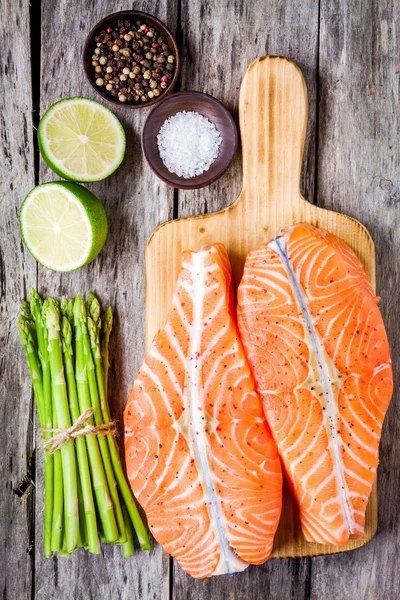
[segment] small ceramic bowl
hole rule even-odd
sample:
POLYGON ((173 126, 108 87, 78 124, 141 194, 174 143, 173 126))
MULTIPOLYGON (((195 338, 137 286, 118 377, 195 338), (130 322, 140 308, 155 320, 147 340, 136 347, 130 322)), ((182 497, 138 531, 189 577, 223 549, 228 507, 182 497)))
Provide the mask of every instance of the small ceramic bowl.
POLYGON ((180 66, 180 54, 178 46, 174 37, 166 25, 157 18, 145 12, 132 10, 133 11, 122 11, 111 14, 100 21, 92 28, 86 40, 83 52, 83 63, 86 76, 92 86, 95 90, 102 98, 115 105, 124 108, 133 109, 146 108, 159 102, 171 93, 178 77, 180 66), (138 20, 138 19, 155 28, 160 34, 164 36, 175 57, 175 69, 173 78, 169 86, 157 97, 152 99, 147 102, 138 104, 133 102, 129 102, 122 103, 116 98, 112 97, 105 89, 96 85, 95 81, 96 77, 92 63, 92 58, 93 52, 96 46, 95 38, 101 30, 105 30, 109 27, 114 27, 118 20, 138 20))
POLYGON ((236 125, 229 111, 217 100, 211 96, 200 92, 179 92, 165 99, 150 112, 145 123, 142 134, 142 146, 143 152, 150 166, 157 176, 166 183, 178 189, 198 189, 206 186, 216 181, 227 169, 232 161, 237 149, 238 137, 236 125), (211 167, 200 175, 187 179, 170 172, 164 164, 160 155, 157 142, 157 136, 165 120, 181 111, 194 111, 208 118, 210 122, 214 123, 223 138, 220 146, 218 155, 211 167))

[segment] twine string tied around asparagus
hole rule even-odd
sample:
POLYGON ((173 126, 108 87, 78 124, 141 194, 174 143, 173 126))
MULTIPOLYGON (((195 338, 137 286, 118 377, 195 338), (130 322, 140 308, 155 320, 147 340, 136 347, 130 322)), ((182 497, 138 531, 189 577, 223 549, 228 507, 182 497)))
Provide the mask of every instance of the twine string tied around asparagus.
POLYGON ((87 424, 93 416, 93 409, 89 408, 81 414, 72 426, 66 429, 58 428, 42 428, 42 433, 54 433, 53 437, 47 439, 43 439, 43 446, 46 452, 52 454, 61 448, 64 444, 70 440, 81 436, 92 435, 110 435, 115 436, 117 433, 116 421, 112 421, 99 425, 87 424))

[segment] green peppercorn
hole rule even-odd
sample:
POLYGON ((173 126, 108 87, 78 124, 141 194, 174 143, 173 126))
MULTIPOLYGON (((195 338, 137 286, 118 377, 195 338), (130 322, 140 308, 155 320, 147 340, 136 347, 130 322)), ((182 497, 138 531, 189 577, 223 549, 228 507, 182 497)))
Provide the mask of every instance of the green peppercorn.
POLYGON ((148 97, 147 94, 143 94, 141 97, 142 102, 144 102, 148 101, 148 97))
POLYGON ((168 63, 173 63, 175 61, 175 57, 173 55, 169 55, 167 59, 168 63))
POLYGON ((149 90, 151 91, 148 91, 147 95, 149 99, 151 99, 155 96, 154 95, 153 91, 149 90))
POLYGON ((148 70, 143 73, 143 78, 147 80, 149 80, 151 77, 151 72, 152 71, 148 70))
POLYGON ((154 79, 150 79, 150 80, 149 84, 151 89, 155 89, 157 87, 157 83, 154 79))
POLYGON ((160 92, 157 88, 153 90, 153 93, 155 97, 156 97, 160 96, 160 92))

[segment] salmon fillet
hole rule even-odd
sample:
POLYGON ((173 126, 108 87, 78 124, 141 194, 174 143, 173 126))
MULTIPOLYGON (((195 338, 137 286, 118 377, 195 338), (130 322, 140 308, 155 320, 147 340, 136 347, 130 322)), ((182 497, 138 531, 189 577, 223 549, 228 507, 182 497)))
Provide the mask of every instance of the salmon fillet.
POLYGON ((136 379, 124 413, 126 462, 129 479, 134 493, 147 515, 149 526, 155 538, 178 562, 185 571, 196 578, 241 571, 251 564, 263 563, 270 554, 281 511, 282 476, 279 455, 267 423, 237 331, 231 285, 231 270, 226 250, 221 243, 202 248, 198 253, 188 251, 183 254, 183 262, 164 329, 157 333, 136 379))
POLYGON ((241 283, 238 290, 238 322, 242 340, 263 404, 265 413, 298 504, 303 532, 308 541, 339 545, 363 535, 366 508, 378 464, 378 449, 383 421, 392 393, 392 371, 388 341, 376 299, 360 262, 348 246, 333 235, 307 224, 297 224, 287 229, 273 241, 252 251, 247 258, 241 283))

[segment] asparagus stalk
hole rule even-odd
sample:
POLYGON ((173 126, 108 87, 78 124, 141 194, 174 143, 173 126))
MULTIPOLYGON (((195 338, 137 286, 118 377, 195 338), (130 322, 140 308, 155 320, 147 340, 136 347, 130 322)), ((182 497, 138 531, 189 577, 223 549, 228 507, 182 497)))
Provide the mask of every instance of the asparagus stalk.
POLYGON ((113 315, 111 307, 108 307, 103 316, 102 323, 101 353, 101 357, 103 376, 105 396, 108 402, 108 387, 109 359, 109 338, 111 333, 113 321, 113 315))
MULTIPOLYGON (((47 330, 43 322, 42 315, 42 308, 43 302, 36 290, 32 288, 30 292, 30 308, 35 327, 38 344, 38 351, 42 369, 43 377, 43 420, 40 419, 42 428, 52 428, 52 404, 51 381, 50 367, 48 353, 48 341, 47 330)), ((44 480, 45 488, 44 493, 45 497, 44 502, 44 553, 46 557, 51 556, 53 517, 53 495, 58 492, 54 490, 54 478, 60 479, 55 470, 60 468, 60 459, 54 459, 53 454, 45 453, 44 460, 44 480)), ((51 433, 43 433, 43 439, 50 439, 51 433)))
MULTIPOLYGON (((29 304, 25 303, 23 307, 23 314, 19 317, 18 328, 19 334, 27 357, 40 424, 42 428, 47 426, 46 413, 46 402, 44 396, 42 367, 40 363, 36 332, 34 325, 31 319, 29 304)), ((45 486, 44 497, 44 555, 49 558, 52 554, 51 543, 53 500, 53 456, 46 455, 44 461, 44 482, 45 486)))
MULTIPOLYGON (((52 522, 51 545, 51 550, 54 552, 62 552, 63 546, 66 552, 66 537, 64 532, 64 541, 63 538, 63 530, 65 529, 66 519, 64 512, 64 492, 63 469, 61 449, 52 454, 54 467, 53 472, 53 507, 52 522)), ((58 428, 57 411, 56 413, 54 398, 52 398, 53 417, 52 428, 58 428)))
MULTIPOLYGON (((99 441, 104 438, 91 435, 86 437, 89 460, 98 513, 101 523, 101 528, 104 533, 105 540, 109 542, 115 542, 119 539, 119 534, 114 512, 113 505, 99 447, 99 441)), ((87 336, 86 319, 82 319, 82 310, 85 309, 82 298, 79 294, 75 299, 74 308, 74 316, 76 356, 76 380, 79 405, 80 412, 82 413, 91 407, 91 401, 88 381, 87 366, 87 359, 84 350, 84 337, 87 336)), ((93 418, 88 422, 93 425, 93 418)))
MULTIPOLYGON (((95 425, 99 425, 103 424, 102 412, 100 404, 99 395, 96 378, 95 368, 91 353, 91 348, 88 330, 88 320, 86 306, 80 295, 75 298, 75 311, 81 325, 82 335, 82 346, 85 357, 91 404, 92 405, 95 425)), ((109 451, 108 443, 106 437, 98 436, 98 440, 111 498, 113 504, 119 532, 118 544, 126 542, 126 537, 125 526, 121 506, 109 451)))
POLYGON ((134 542, 132 522, 131 521, 125 506, 124 504, 122 507, 124 517, 127 536, 127 541, 123 545, 123 552, 125 558, 129 558, 133 556, 134 552, 134 542))
MULTIPOLYGON (((58 426, 65 430, 71 426, 71 420, 69 411, 67 389, 64 374, 60 336, 60 309, 53 299, 47 298, 43 305, 43 317, 48 333, 48 341, 49 357, 54 405, 58 426)), ((65 538, 66 551, 72 552, 77 545, 79 533, 78 494, 77 487, 76 464, 75 450, 73 440, 69 440, 61 448, 64 499, 65 521, 66 525, 65 538)))
MULTIPOLYGON (((89 293, 91 318, 88 318, 88 326, 91 343, 92 354, 95 365, 96 375, 103 420, 108 423, 111 419, 107 396, 108 370, 109 365, 108 352, 108 342, 112 327, 112 309, 108 308, 103 319, 103 330, 106 341, 103 347, 104 351, 102 356, 99 337, 101 320, 100 319, 100 304, 94 293, 89 293), (103 364, 106 368, 103 371, 103 364)), ((111 436, 107 436, 110 454, 116 479, 118 484, 119 490, 137 534, 140 545, 143 550, 151 550, 151 545, 148 534, 136 505, 131 489, 126 479, 120 458, 119 450, 117 442, 115 438, 111 436)))
MULTIPOLYGON (((95 507, 87 451, 86 443, 83 437, 78 437, 75 441, 78 463, 86 526, 88 548, 91 553, 96 554, 100 554, 100 547, 97 527, 95 507)), ((62 316, 62 344, 65 372, 67 384, 69 403, 72 421, 74 422, 79 418, 80 414, 73 361, 72 334, 72 330, 68 317, 62 316)))

